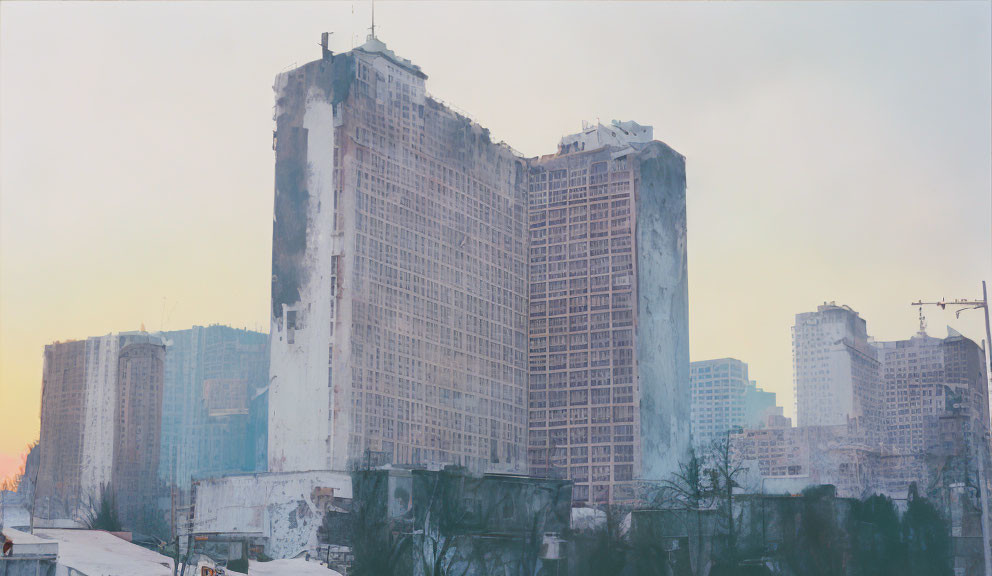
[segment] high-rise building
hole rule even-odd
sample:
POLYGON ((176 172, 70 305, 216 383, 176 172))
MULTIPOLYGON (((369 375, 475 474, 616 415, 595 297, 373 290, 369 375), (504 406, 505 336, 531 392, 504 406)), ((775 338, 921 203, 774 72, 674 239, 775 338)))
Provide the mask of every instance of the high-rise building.
POLYGON ((744 427, 757 428, 765 427, 771 422, 783 423, 788 420, 784 415, 783 407, 777 405, 776 394, 758 387, 756 382, 752 380, 748 383, 744 397, 744 427))
POLYGON ((195 326, 189 329, 161 333, 167 344, 163 401, 159 477, 166 484, 188 489, 191 479, 264 470, 265 420, 263 406, 257 406, 267 384, 269 357, 267 334, 215 325, 210 327, 195 326))
POLYGON ((159 493, 158 473, 164 372, 166 348, 163 339, 158 334, 133 333, 121 336, 117 380, 117 397, 114 422, 113 464, 111 482, 122 525, 129 529, 147 529, 153 525, 159 493))
POLYGON ((174 484, 187 489, 191 478, 264 470, 266 384, 268 376, 268 339, 266 334, 218 326, 161 333, 133 332, 114 333, 81 341, 57 343, 45 347, 37 511, 41 519, 85 521, 99 501, 103 486, 113 489, 124 519, 133 525, 145 523, 162 486, 174 484))
POLYGON ((987 388, 987 373, 984 350, 980 346, 948 327, 948 337, 943 339, 928 336, 921 326, 921 331, 908 340, 876 343, 884 382, 884 430, 886 447, 892 452, 901 454, 924 453, 937 445, 938 419, 943 416, 956 415, 965 417, 981 438, 989 429, 989 404, 987 388))
POLYGON ((72 501, 71 509, 81 497, 80 473, 84 439, 86 376, 85 378, 86 341, 57 342, 45 347, 43 378, 40 443, 41 449, 41 459, 38 479, 39 511, 42 516, 47 516, 50 508, 63 508, 63 502, 72 501))
POLYGON ((101 488, 110 484, 114 441, 114 412, 116 404, 119 338, 115 333, 79 341, 59 342, 46 346, 44 356, 39 464, 35 512, 39 518, 84 520, 93 504, 99 500, 101 488))
POLYGON ((635 498, 635 478, 662 479, 674 470, 689 444, 689 403, 685 181, 684 158, 663 143, 652 140, 652 127, 615 121, 610 125, 586 126, 583 132, 563 138, 558 153, 531 161, 528 181, 529 233, 529 359, 530 365, 528 458, 531 474, 561 475, 574 481, 573 498, 577 501, 623 501, 635 498))
POLYGON ((526 166, 508 146, 492 142, 488 131, 426 94, 426 74, 373 37, 349 53, 331 54, 324 40, 322 58, 279 75, 275 83, 275 198, 273 232, 268 460, 271 472, 347 468, 349 460, 365 457, 409 465, 456 463, 475 471, 490 469, 523 470, 526 466, 527 307, 526 166))
POLYGON ((866 322, 851 307, 830 303, 819 306, 817 311, 797 314, 792 332, 794 388, 798 426, 816 426, 847 425, 849 419, 864 432, 872 443, 881 441, 882 403, 882 387, 876 350, 868 340, 866 322))
POLYGON ((693 441, 696 446, 704 446, 734 430, 741 429, 757 429, 765 427, 770 416, 781 415, 777 410, 775 393, 762 390, 749 377, 747 363, 731 358, 691 362, 690 377, 692 395, 691 414, 693 441))
POLYGON ((338 56, 323 46, 322 58, 276 77, 276 190, 274 211, 268 454, 270 471, 345 469, 354 458, 411 465, 463 464, 473 471, 508 470, 563 474, 577 480, 576 498, 601 501, 631 499, 635 477, 662 478, 674 469, 689 441, 684 158, 652 137, 652 129, 629 121, 589 127, 562 140, 558 154, 528 160, 490 139, 489 132, 425 94, 425 73, 371 36, 365 45, 338 56))

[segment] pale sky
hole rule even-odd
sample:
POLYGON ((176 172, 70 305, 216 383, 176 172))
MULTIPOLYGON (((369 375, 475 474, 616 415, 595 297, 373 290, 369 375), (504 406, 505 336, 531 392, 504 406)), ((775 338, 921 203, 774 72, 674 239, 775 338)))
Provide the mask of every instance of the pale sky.
MULTIPOLYGON (((526 156, 554 152, 560 136, 580 130, 582 120, 629 119, 654 126, 655 136, 686 156, 691 359, 733 356, 749 363, 751 376, 793 414, 790 328, 796 315, 831 299, 859 310, 876 339, 906 339, 917 330, 916 299, 979 298, 981 279, 992 280, 992 53, 990 2, 912 3, 743 3, 376 2, 377 36, 429 74, 428 91, 470 115, 526 156)), ((140 327, 177 329, 216 323, 267 330, 273 195, 272 80, 279 71, 319 58, 320 32, 333 31, 332 48, 339 53, 363 42, 369 19, 369 2, 0 3, 0 478, 27 444, 38 437, 43 345, 140 327)), ((930 310, 930 334, 943 337, 948 323, 976 341, 985 337, 980 312, 954 314, 930 310)))

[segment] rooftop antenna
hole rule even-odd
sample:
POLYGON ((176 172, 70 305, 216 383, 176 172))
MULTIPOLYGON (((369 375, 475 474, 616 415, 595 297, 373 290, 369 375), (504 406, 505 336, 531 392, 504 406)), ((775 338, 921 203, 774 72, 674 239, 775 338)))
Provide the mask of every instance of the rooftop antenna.
POLYGON ((372 38, 375 38, 375 32, 374 9, 374 0, 371 0, 371 34, 372 38))

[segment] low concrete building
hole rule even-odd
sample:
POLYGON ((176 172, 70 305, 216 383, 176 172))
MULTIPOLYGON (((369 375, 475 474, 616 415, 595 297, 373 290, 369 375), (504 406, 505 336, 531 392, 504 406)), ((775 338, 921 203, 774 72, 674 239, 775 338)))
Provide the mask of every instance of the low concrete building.
POLYGON ((59 547, 58 542, 48 539, 41 538, 28 532, 18 530, 0 525, 2 532, 1 542, 10 542, 13 546, 10 555, 0 556, 0 573, 4 576, 57 576, 57 561, 59 554, 59 547))
MULTIPOLYGON (((350 476, 345 472, 314 471, 308 472, 264 473, 231 476, 195 481, 193 485, 192 532, 208 541, 243 541, 275 558, 289 558, 317 548, 317 530, 327 509, 337 499, 351 499, 352 484, 350 476)), ((177 527, 179 532, 185 534, 186 528, 181 521, 177 527)))

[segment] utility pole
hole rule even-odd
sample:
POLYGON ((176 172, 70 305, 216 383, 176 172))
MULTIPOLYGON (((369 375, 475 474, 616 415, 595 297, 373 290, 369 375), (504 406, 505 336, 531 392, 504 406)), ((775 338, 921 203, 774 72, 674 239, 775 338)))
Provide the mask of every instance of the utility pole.
MULTIPOLYGON (((982 510, 982 523, 983 531, 982 538, 985 567, 985 576, 992 576, 992 549, 990 549, 990 512, 987 485, 988 480, 987 457, 990 447, 989 436, 988 432, 990 428, 989 414, 985 414, 981 432, 981 449, 978 455, 979 492, 982 510)), ((986 337, 983 348, 986 355, 986 401, 988 400, 991 382, 987 379, 992 373, 992 328, 990 324, 989 310, 986 281, 982 280, 982 300, 957 299, 952 301, 941 300, 937 302, 916 301, 910 305, 920 307, 921 311, 923 305, 933 305, 945 310, 949 306, 958 308, 955 312, 955 317, 959 318, 962 311, 980 308, 984 310, 986 337)))

